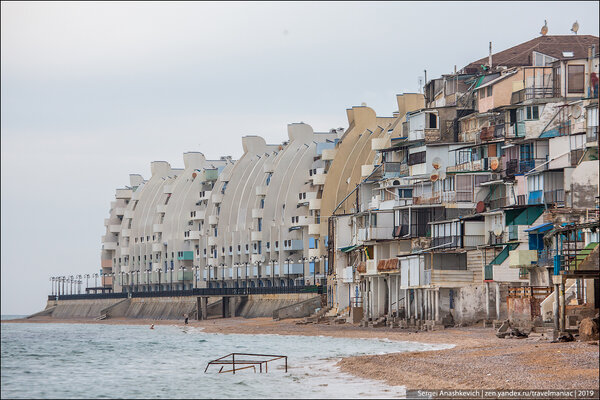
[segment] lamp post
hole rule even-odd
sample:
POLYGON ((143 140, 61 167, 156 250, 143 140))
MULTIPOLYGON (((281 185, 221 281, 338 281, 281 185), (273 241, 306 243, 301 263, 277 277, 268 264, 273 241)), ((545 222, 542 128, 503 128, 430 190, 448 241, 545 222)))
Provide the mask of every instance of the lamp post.
POLYGON ((289 257, 285 259, 285 260, 287 264, 286 277, 285 285, 289 287, 290 286, 289 277, 289 272, 290 262, 293 260, 289 257))
MULTIPOLYGON (((219 265, 221 268, 222 282, 221 287, 224 288, 225 286, 224 281, 225 277, 225 273, 224 269, 225 265, 222 263, 219 265)), ((217 270, 218 272, 218 267, 217 270)))
POLYGON ((260 266, 261 262, 260 261, 256 261, 257 269, 257 287, 260 287, 260 282, 261 284, 260 277, 261 279, 260 266))
POLYGON ((234 265, 236 272, 236 288, 239 288, 239 270, 240 264, 236 263, 234 265))
POLYGON ((195 266, 194 268, 195 270, 195 274, 194 278, 195 278, 194 288, 197 289, 198 287, 198 274, 199 266, 195 266))
POLYGON ((74 293, 74 285, 75 281, 74 280, 74 276, 72 275, 68 277, 71 279, 69 280, 70 284, 70 294, 73 295, 74 293))
POLYGON ((245 270, 246 274, 245 273, 246 281, 246 292, 248 289, 248 262, 246 261, 244 262, 245 266, 245 270))
POLYGON ((208 287, 211 288, 211 282, 212 265, 210 264, 208 265, 207 266, 207 275, 208 287))
POLYGON ((314 256, 310 257, 310 260, 313 264, 313 285, 316 285, 316 262, 319 262, 319 257, 317 256, 314 256))
POLYGON ((162 291, 161 278, 161 267, 157 267, 156 272, 157 270, 158 276, 158 291, 162 291))
POLYGON ((270 261, 272 265, 271 268, 271 275, 272 279, 271 280, 273 289, 275 286, 274 278, 275 276, 274 271, 275 261, 277 260, 271 259, 270 261))
POLYGON ((308 259, 304 256, 298 261, 302 263, 302 286, 306 285, 305 284, 305 261, 308 259))
POLYGON ((173 271, 174 267, 175 266, 171 265, 170 270, 170 291, 173 291, 173 271))

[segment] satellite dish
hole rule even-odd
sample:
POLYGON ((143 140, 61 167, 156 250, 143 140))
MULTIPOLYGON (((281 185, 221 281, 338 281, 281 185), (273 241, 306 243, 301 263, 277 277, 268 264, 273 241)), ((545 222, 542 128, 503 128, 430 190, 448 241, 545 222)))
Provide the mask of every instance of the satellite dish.
POLYGON ((485 211, 485 203, 483 201, 479 201, 476 205, 476 211, 477 213, 481 213, 485 211))
POLYGON ((439 174, 438 176, 437 172, 433 172, 430 176, 430 181, 432 182, 436 182, 439 178, 439 174))
POLYGON ((491 169, 495 171, 496 170, 499 168, 500 164, 497 158, 492 158, 491 161, 491 169))
POLYGON ((547 22, 548 21, 544 20, 544 25, 541 29, 540 34, 544 36, 548 33, 548 29, 547 22))
POLYGON ((572 26, 571 31, 575 34, 577 34, 579 27, 579 25, 577 21, 575 21, 575 22, 572 26))
POLYGON ((575 106, 574 106, 572 110, 572 114, 573 118, 577 119, 581 117, 582 113, 582 109, 581 106, 577 105, 575 106))
POLYGON ((197 173, 195 172, 193 172, 192 177, 194 180, 197 176, 197 173))
POLYGON ((499 236, 503 233, 503 229, 501 225, 499 224, 495 224, 492 229, 495 236, 499 236))
POLYGON ((442 163, 442 159, 440 157, 436 157, 432 160, 432 164, 433 168, 438 169, 441 167, 442 163))

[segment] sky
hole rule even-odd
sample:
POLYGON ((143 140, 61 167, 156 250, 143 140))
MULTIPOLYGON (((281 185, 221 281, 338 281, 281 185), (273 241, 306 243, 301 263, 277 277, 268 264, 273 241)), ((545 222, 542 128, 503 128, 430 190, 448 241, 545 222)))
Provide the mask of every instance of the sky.
POLYGON ((197 150, 214 160, 223 155, 242 156, 241 136, 261 135, 270 143, 279 143, 287 139, 287 123, 306 122, 319 132, 348 125, 345 109, 365 103, 381 116, 390 116, 397 108, 395 94, 419 91, 419 77, 435 78, 487 55, 490 40, 495 53, 536 37, 546 19, 550 34, 568 34, 575 19, 580 23, 579 34, 599 34, 598 2, 319 2, 1 2, 1 314, 29 314, 43 309, 50 290, 50 276, 93 273, 100 269, 101 238, 116 188, 129 184, 128 174, 137 173, 150 177, 150 161, 166 160, 175 168, 183 167, 182 153, 197 150))

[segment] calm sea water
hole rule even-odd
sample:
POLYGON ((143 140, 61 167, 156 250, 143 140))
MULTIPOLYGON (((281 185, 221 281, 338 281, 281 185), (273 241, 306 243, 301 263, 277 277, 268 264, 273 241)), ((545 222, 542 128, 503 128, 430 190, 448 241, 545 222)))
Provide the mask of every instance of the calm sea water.
POLYGON ((4 323, 1 327, 1 398, 213 398, 315 398, 400 397, 405 393, 402 387, 393 387, 341 373, 334 365, 343 356, 408 351, 419 351, 448 348, 452 346, 367 339, 266 335, 206 334, 199 328, 160 325, 151 331, 148 326, 84 324, 24 324, 4 323), (233 374, 219 374, 216 366, 204 373, 207 362, 232 352, 244 352, 288 355, 288 373, 284 371, 283 361, 276 361, 269 365, 269 372, 261 374, 246 370, 233 374))

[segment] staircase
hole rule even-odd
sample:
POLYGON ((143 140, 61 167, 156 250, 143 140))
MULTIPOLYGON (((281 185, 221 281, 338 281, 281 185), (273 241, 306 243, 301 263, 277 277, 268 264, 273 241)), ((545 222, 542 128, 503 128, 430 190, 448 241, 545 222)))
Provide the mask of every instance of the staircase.
POLYGON ((326 320, 329 321, 333 318, 336 314, 331 315, 332 307, 325 307, 327 308, 322 308, 317 311, 312 315, 308 317, 304 318, 305 319, 297 324, 319 323, 320 323, 326 320))

